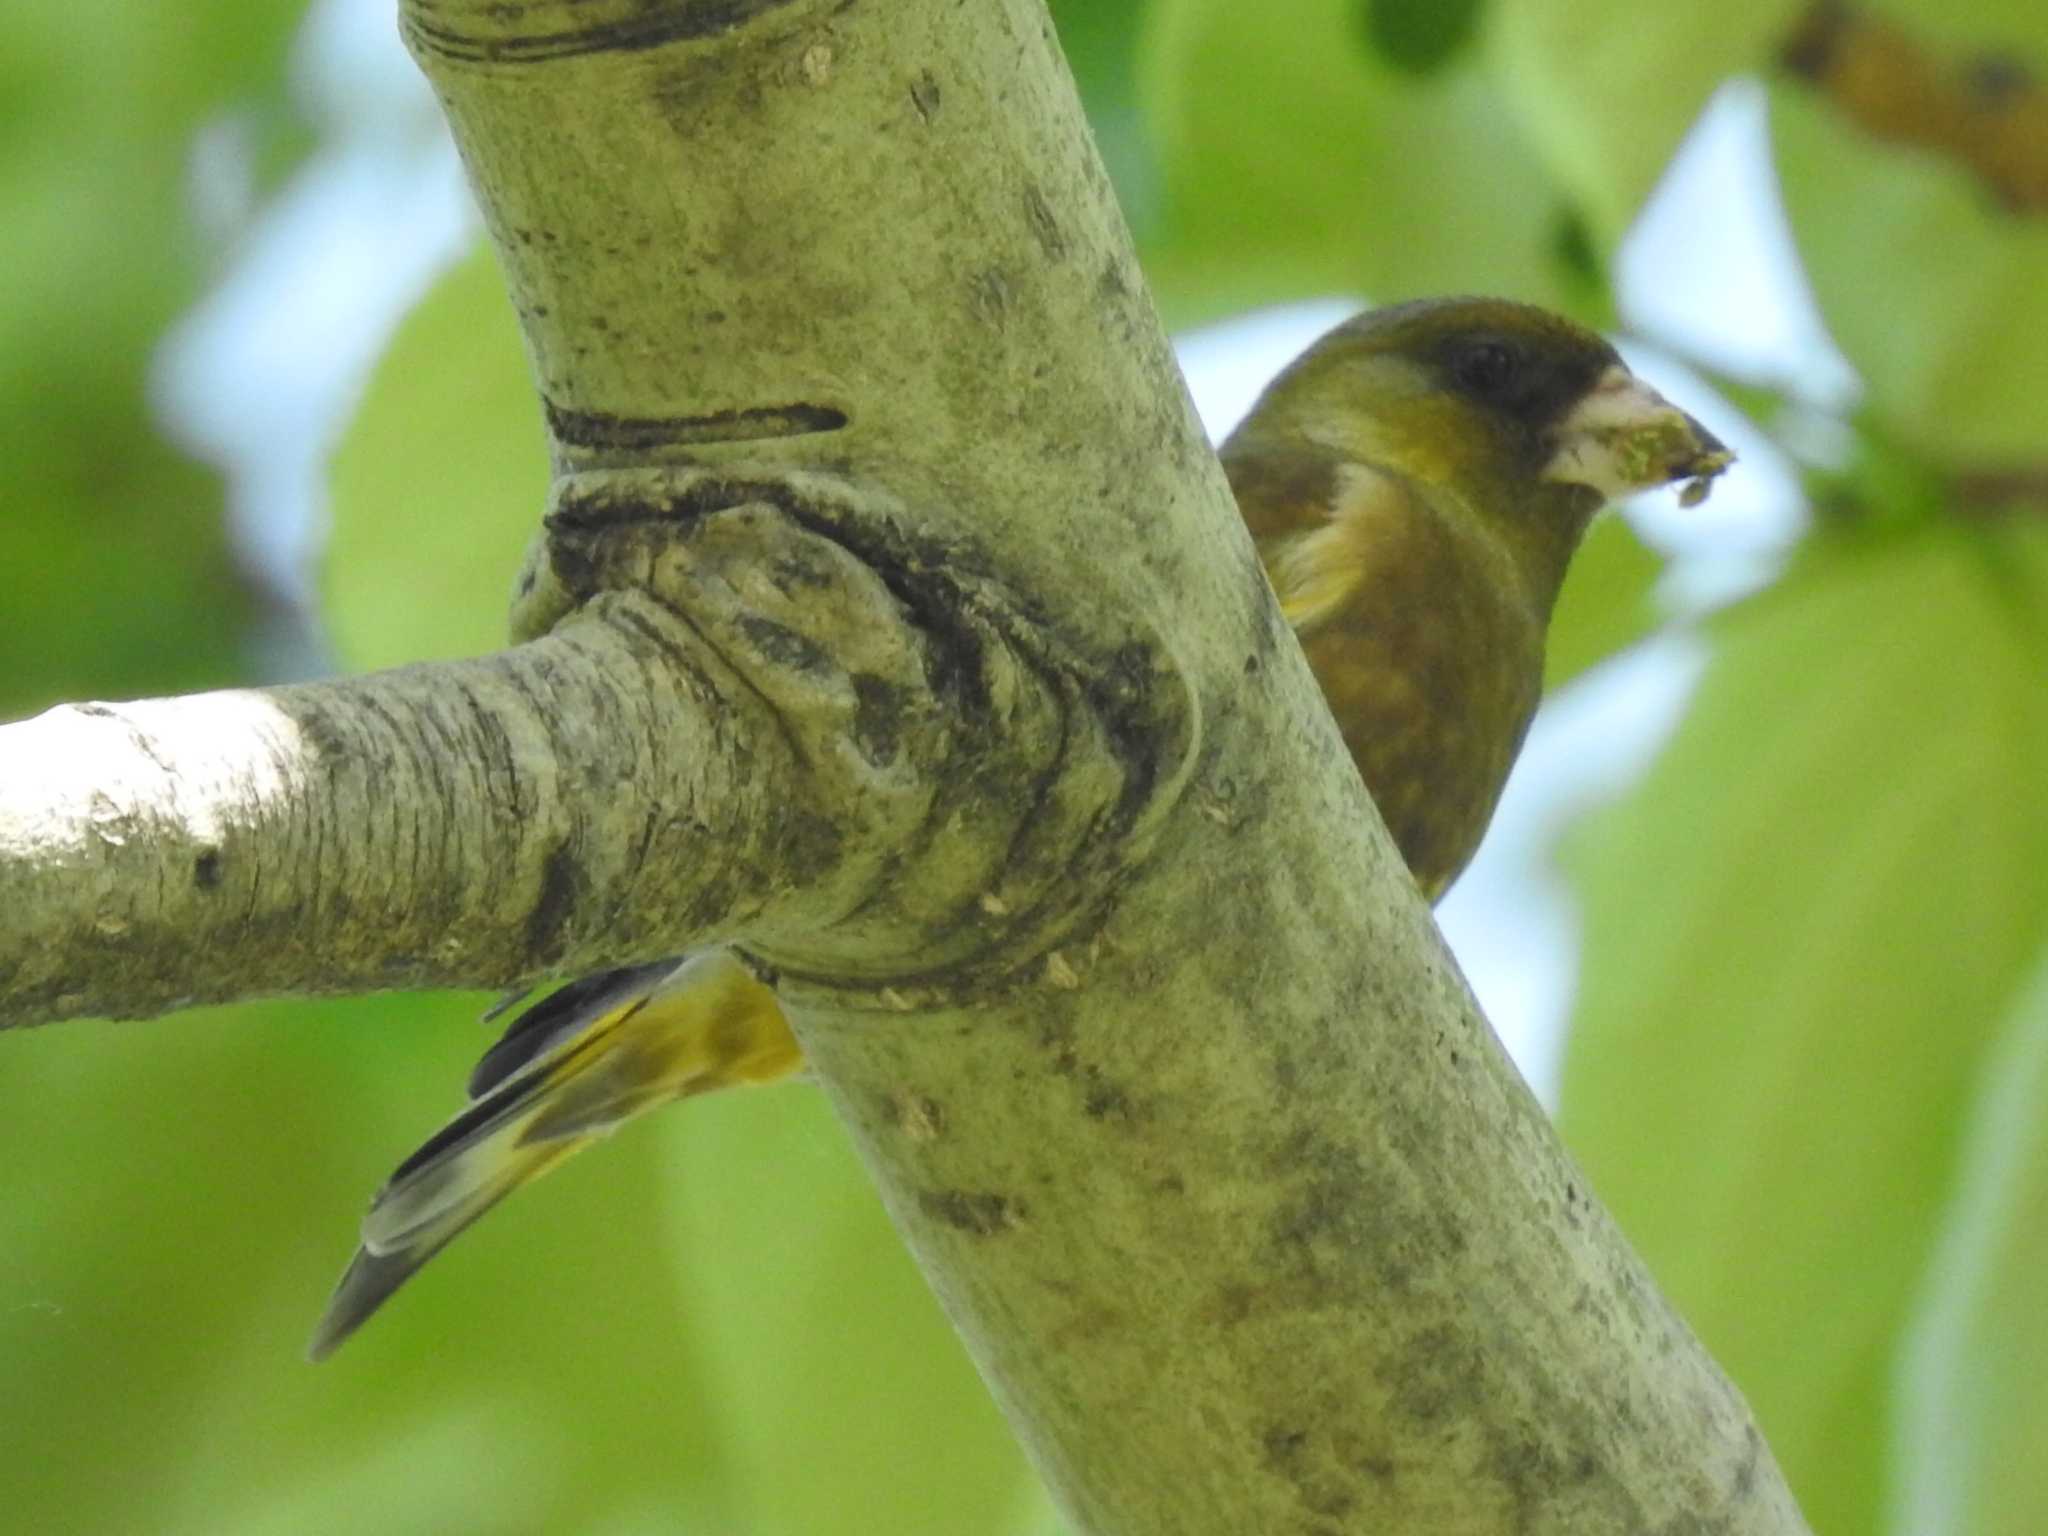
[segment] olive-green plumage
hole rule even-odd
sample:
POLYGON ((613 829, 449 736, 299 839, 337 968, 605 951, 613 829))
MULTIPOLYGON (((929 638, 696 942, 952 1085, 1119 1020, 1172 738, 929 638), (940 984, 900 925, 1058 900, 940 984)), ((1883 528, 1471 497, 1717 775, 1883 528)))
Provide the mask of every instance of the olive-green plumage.
MULTIPOLYGON (((1728 461, 1718 442, 1629 376, 1608 344, 1565 320, 1498 300, 1437 300, 1369 313, 1334 329, 1278 377, 1222 451, 1240 509, 1361 773, 1420 887, 1434 899, 1476 850, 1538 699, 1546 624, 1571 554, 1591 517, 1611 495, 1683 478, 1700 487, 1728 461)), ((738 1083, 775 1081, 800 1069, 803 1057, 773 992, 721 951, 576 980, 523 1012, 472 1075, 470 1106, 398 1167, 364 1218, 361 1242, 312 1341, 316 1359, 338 1346, 423 1264, 501 1199, 621 1123, 670 1101, 738 1083)))
POLYGON ((1354 759, 1419 886, 1434 899, 1462 870, 1478 846, 1539 699, 1546 628, 1571 556, 1592 517, 1614 494, 1717 473, 1728 456, 1711 436, 1632 378, 1608 342, 1545 311, 1493 299, 1432 300, 1367 313, 1327 333, 1272 383, 1221 452, 1238 504, 1354 759))

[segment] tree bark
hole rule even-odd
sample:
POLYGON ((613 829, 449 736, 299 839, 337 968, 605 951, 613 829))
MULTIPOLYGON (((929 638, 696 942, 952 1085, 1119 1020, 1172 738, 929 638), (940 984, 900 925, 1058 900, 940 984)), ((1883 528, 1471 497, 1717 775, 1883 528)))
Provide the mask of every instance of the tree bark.
POLYGON ((162 1009, 186 1000, 428 982, 486 984, 730 941, 773 981, 900 1227, 1078 1533, 1261 1532, 1793 1532, 1804 1528, 1749 1414, 1602 1213, 1488 1030, 1377 818, 1274 603, 1180 384, 1038 0, 408 0, 402 22, 454 125, 523 320, 558 477, 503 656, 349 682, 46 717, 0 745, 15 782, 0 795, 0 897, 26 916, 0 951, 10 1019, 162 1009), (56 749, 104 761, 89 789, 31 763, 56 749))
POLYGON ((741 915, 734 893, 799 852, 779 833, 773 807, 793 801, 800 777, 768 709, 725 676, 715 656, 685 651, 695 635, 662 605, 620 593, 585 609, 546 638, 473 663, 403 669, 367 678, 140 703, 67 705, 0 735, 0 1025, 91 1015, 131 1017, 269 993, 348 992, 396 986, 479 986, 667 942, 676 931, 713 931, 741 915))

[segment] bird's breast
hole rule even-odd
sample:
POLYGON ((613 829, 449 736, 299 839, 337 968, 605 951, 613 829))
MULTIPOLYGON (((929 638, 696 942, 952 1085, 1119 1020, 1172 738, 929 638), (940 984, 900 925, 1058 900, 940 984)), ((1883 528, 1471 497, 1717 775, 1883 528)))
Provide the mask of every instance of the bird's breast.
POLYGON ((1434 899, 1461 872, 1480 842, 1541 693, 1543 625, 1490 551, 1463 548, 1456 530, 1413 526, 1359 548, 1362 568, 1345 601, 1301 634, 1303 647, 1342 732, 1342 736, 1392 836, 1424 892, 1434 899))

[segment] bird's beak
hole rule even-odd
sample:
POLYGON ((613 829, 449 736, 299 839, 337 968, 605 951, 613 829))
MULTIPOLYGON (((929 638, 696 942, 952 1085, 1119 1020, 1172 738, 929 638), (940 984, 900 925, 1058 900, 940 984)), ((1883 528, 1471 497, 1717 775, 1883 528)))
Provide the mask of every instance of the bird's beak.
POLYGON ((1733 454, 1695 419, 1674 406, 1618 362, 1608 368, 1558 425, 1553 452, 1541 474, 1545 480, 1591 487, 1606 501, 1681 480, 1688 482, 1680 499, 1688 507, 1704 499, 1711 480, 1733 462, 1733 454))

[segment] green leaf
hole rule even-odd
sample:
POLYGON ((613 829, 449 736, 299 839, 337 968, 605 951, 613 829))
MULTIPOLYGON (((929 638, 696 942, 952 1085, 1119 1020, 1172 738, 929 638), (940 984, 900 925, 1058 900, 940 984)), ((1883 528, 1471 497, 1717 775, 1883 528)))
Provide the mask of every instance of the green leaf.
MULTIPOLYGON (((2035 460, 2048 453, 2048 219, 1998 208, 1970 170, 1919 150, 1873 140, 1802 85, 1787 83, 1772 94, 1772 136, 1786 208, 1822 317, 1867 386, 1869 407, 1907 440, 1940 462, 2035 460)), ((1976 0, 1980 37, 2034 37, 2042 66, 2048 68, 2048 48, 2034 0, 2016 6, 1976 0)))
POLYGON ((2038 1453, 2048 1434, 2048 1310, 2041 1305, 2041 1278, 2048 1270, 2048 1094, 2048 949, 2044 962, 1975 1084, 1957 1186, 1942 1223, 1901 1374, 1894 1445, 1898 1458, 1894 1531, 1911 1536, 2034 1536, 2048 1507, 2048 1463, 2038 1453))
POLYGON ((1936 525, 1881 542, 1817 541, 1781 584, 1716 624, 1717 650, 1687 720, 1638 790, 1581 828, 1568 859, 1585 904, 1584 977, 1565 1070, 1562 1127, 1600 1192, 1677 1305, 1748 1396, 1816 1531, 1877 1529, 1892 1358, 1955 1167, 1957 1134, 1983 1059, 2048 931, 2048 803, 2039 792, 2048 731, 2048 530, 2029 522, 1987 531, 1936 525))
POLYGON ((1355 0, 1279 0, 1253 7, 1226 0, 1159 0, 1145 42, 1140 77, 1164 181, 1165 208, 1152 237, 1140 243, 1147 274, 1171 323, 1178 326, 1286 299, 1365 292, 1380 300, 1451 291, 1497 292, 1570 310, 1596 323, 1604 320, 1605 299, 1558 255, 1559 191, 1523 138, 1495 80, 1481 68, 1474 49, 1423 81, 1399 71, 1359 45, 1355 0))
POLYGON ((333 465, 334 525, 324 565, 325 610, 338 648, 354 663, 367 668, 477 654, 503 644, 511 589, 527 544, 537 529, 549 477, 539 407, 514 317, 494 258, 481 243, 409 315, 377 368, 333 465))
POLYGON ((440 1256, 332 1361, 311 1368, 301 1354, 369 1196, 398 1159, 460 1105, 465 1071, 483 1042, 476 998, 382 998, 195 1012, 166 1025, 74 1026, 7 1037, 0 1115, 28 1155, 0 1161, 8 1237, 0 1262, 0 1434, 7 1448, 7 1526, 24 1531, 203 1533, 696 1530, 782 1536, 934 1535, 1014 1529, 1041 1494, 816 1091, 806 1086, 736 1092, 649 1117, 520 1193, 440 1256))
POLYGON ((1002 1530, 1019 1505, 1042 1502, 1040 1487, 882 1208, 846 1137, 816 1089, 804 1085, 702 1099, 671 1119, 664 1228, 673 1248, 679 1312, 700 1321, 703 1375, 693 1389, 712 1403, 721 1423, 720 1462, 745 1513, 727 1529, 781 1533, 952 1533, 1002 1530))
POLYGON ((690 1386, 695 1339, 711 1322, 681 1312, 656 1236, 662 1189, 646 1139, 597 1154, 576 1200, 540 1185, 442 1255, 339 1359, 316 1369, 302 1359, 308 1331, 350 1247, 366 1198, 403 1152, 461 1103, 462 1074, 478 1043, 474 999, 380 997, 339 1004, 278 1003, 181 1015, 175 1025, 70 1027, 9 1038, 0 1114, 37 1154, 0 1168, 0 1207, 11 1213, 0 1336, 10 1378, 0 1417, 8 1452, 8 1520, 24 1530, 198 1532, 331 1530, 588 1529, 613 1508, 649 1498, 707 1511, 707 1528, 730 1529, 716 1479, 718 1404, 690 1386), (111 1361, 122 1391, 107 1392, 111 1361))
POLYGON ((1473 40, 1483 0, 1362 0, 1364 32, 1367 40, 1386 64, 1409 75, 1429 75, 1444 67, 1473 40))
POLYGON ((1497 0, 1494 57, 1502 78, 1550 172, 1586 210, 1598 245, 1610 253, 1655 187, 1679 143, 1717 87, 1728 77, 1768 65, 1777 42, 1806 7, 1805 0, 1727 0, 1720 4, 1647 6, 1627 0, 1497 0))

